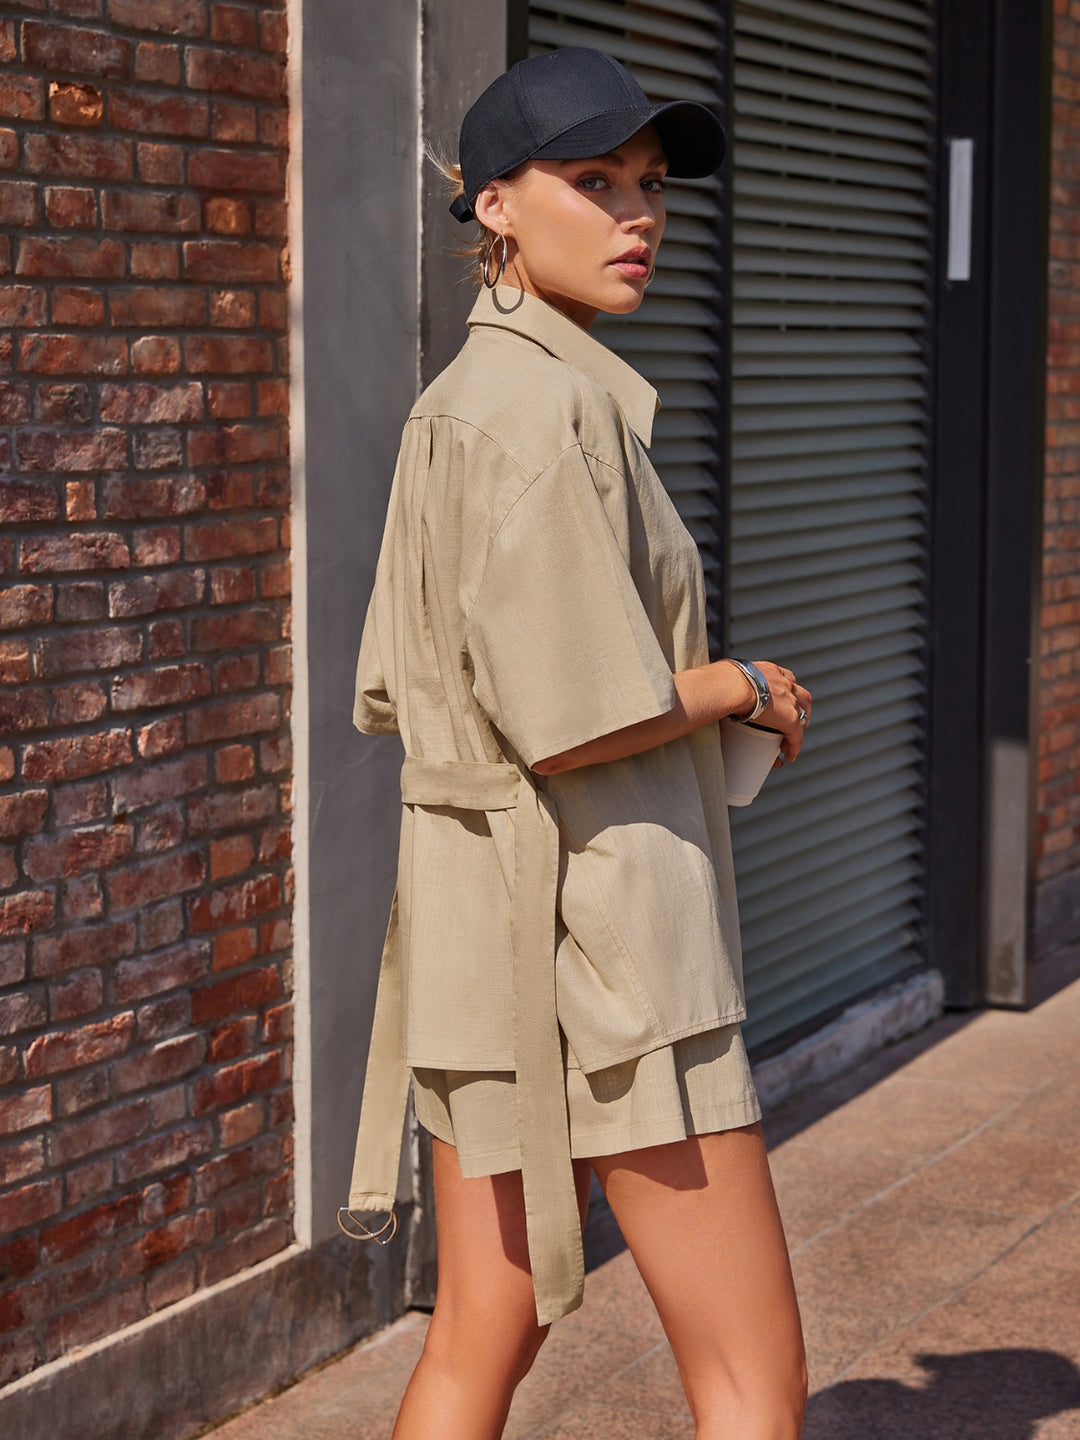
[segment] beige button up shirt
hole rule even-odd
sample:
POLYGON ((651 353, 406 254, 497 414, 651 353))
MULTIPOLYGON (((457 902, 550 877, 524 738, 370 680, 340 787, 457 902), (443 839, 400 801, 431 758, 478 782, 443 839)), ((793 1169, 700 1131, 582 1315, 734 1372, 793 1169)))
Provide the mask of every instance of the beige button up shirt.
MULTIPOLYGON (((521 1070, 534 1025, 548 1024, 557 1041, 556 1017, 519 1012, 554 1007, 573 1063, 590 1073, 690 1035, 744 1018, 738 922, 719 731, 713 725, 626 759, 540 778, 528 768, 543 758, 667 711, 676 702, 672 674, 708 661, 700 555, 646 456, 658 395, 644 379, 558 310, 511 287, 479 291, 462 352, 418 399, 405 426, 356 674, 354 723, 363 733, 400 733, 406 754, 398 879, 393 1009, 406 1065, 478 1071, 521 1070), (524 989, 514 961, 527 970, 554 969, 550 991, 524 989), (512 799, 520 776, 528 782, 527 808, 512 799), (548 894, 543 834, 554 848, 548 894), (504 790, 473 786, 498 773, 504 790), (539 936, 551 908, 551 946, 539 936)), ((543 1283, 531 1241, 539 1310, 543 1283)), ((563 1296, 546 1318, 574 1306, 563 1296)))

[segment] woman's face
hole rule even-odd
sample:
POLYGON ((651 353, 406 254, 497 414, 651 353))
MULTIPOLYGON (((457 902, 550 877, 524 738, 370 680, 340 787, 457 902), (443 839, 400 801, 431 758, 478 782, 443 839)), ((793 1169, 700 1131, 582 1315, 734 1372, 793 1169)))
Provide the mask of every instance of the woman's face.
MULTIPOLYGON (((475 214, 490 229, 507 236, 508 256, 504 282, 543 299, 587 330, 598 312, 629 314, 639 306, 663 232, 666 216, 662 183, 668 164, 655 128, 648 125, 611 154, 584 160, 526 162, 509 181, 494 180, 476 197, 475 214)), ((497 243, 492 266, 502 250, 497 243)))

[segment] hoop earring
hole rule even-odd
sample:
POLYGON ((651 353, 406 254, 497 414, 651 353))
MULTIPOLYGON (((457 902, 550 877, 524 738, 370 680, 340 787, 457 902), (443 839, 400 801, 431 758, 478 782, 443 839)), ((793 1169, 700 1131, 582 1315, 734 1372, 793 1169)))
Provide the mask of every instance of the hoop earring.
POLYGON ((504 273, 507 261, 507 243, 505 234, 498 234, 491 242, 485 255, 482 273, 483 283, 490 290, 496 288, 504 273), (502 242, 502 253, 494 280, 489 280, 489 263, 498 241, 502 242))
POLYGON ((643 289, 648 287, 652 282, 655 277, 656 269, 655 263, 652 267, 643 287, 643 289))

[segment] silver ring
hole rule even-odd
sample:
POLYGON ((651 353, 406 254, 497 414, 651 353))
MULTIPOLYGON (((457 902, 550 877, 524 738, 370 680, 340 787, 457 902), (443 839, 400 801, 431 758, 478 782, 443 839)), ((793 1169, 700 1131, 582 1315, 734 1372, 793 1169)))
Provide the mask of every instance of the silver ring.
POLYGON ((805 727, 808 723, 808 716, 806 711, 804 708, 800 707, 798 714, 798 719, 801 726, 805 727))
POLYGON ((339 1207, 337 1211, 337 1223, 342 1232, 350 1238, 361 1240, 372 1240, 383 1246, 388 1245, 397 1233, 399 1221, 396 1209, 391 1209, 387 1219, 379 1229, 373 1231, 362 1221, 357 1218, 350 1207, 339 1207), (342 1216, 347 1218, 356 1229, 349 1228, 342 1216))

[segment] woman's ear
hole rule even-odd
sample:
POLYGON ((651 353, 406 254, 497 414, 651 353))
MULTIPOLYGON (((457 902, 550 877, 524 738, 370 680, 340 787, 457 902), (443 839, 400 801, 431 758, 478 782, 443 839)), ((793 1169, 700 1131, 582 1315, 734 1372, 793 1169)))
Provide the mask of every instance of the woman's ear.
POLYGON ((505 208, 505 198, 497 181, 490 181, 480 189, 473 204, 474 213, 478 221, 492 232, 502 234, 508 232, 509 220, 505 208))

